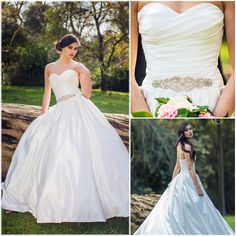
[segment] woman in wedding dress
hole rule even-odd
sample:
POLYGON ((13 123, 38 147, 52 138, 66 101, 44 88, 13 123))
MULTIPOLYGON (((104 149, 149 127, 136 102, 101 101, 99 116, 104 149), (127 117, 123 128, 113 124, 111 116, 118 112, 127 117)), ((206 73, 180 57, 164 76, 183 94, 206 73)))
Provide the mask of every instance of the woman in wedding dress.
POLYGON ((84 222, 106 221, 110 217, 127 217, 129 213, 129 158, 128 153, 118 134, 98 109, 89 99, 91 92, 90 71, 82 64, 73 60, 78 50, 79 42, 76 36, 70 34, 65 36, 57 43, 56 48, 60 53, 59 59, 45 67, 45 86, 42 107, 42 115, 32 122, 23 135, 14 153, 10 167, 3 185, 2 208, 12 211, 25 212, 30 211, 39 223, 84 222), (50 101, 51 87, 58 103, 48 110, 50 101), (77 87, 81 84, 81 92, 77 87))
POLYGON ((141 2, 132 2, 131 15, 131 112, 144 111, 148 111, 154 114, 158 104, 155 98, 160 97, 172 98, 189 96, 192 100, 194 105, 208 106, 216 117, 223 117, 227 115, 232 115, 234 108, 234 95, 235 91, 234 78, 234 31, 234 2, 223 2, 219 1, 207 2, 168 2, 170 1, 156 2, 145 1, 141 2), (220 72, 217 66, 219 53, 222 41, 223 31, 225 34, 230 56, 230 62, 233 68, 233 71, 225 86, 220 72), (135 68, 137 55, 138 33, 140 33, 142 40, 142 45, 146 61, 146 75, 140 88, 139 88, 135 79, 135 68))
POLYGON ((234 233, 218 211, 214 206, 204 189, 198 176, 195 171, 196 152, 191 141, 193 134, 191 125, 187 122, 183 122, 179 127, 178 134, 179 138, 176 145, 176 150, 177 156, 175 168, 174 168, 172 180, 150 214, 134 234, 141 235, 208 235, 225 235, 234 234, 234 233))

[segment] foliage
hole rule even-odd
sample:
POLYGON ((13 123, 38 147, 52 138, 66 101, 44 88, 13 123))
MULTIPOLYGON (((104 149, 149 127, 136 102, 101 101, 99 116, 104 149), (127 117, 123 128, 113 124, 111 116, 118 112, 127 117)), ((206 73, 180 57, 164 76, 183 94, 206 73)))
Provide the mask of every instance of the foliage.
POLYGON ((128 92, 129 90, 129 80, 126 78, 129 78, 129 72, 128 68, 115 68, 111 76, 106 77, 107 79, 106 83, 108 84, 108 90, 113 91, 117 91, 128 92))
POLYGON ((30 86, 43 86, 43 71, 46 64, 57 59, 58 55, 53 48, 54 42, 67 33, 74 33, 80 38, 81 44, 76 60, 78 60, 87 66, 91 71, 93 83, 98 85, 103 90, 109 90, 114 87, 115 90, 122 91, 128 91, 128 6, 128 2, 122 2, 112 3, 106 2, 4 2, 2 5, 2 20, 3 80, 3 84, 7 85, 30 86))
MULTIPOLYGON (((183 120, 169 120, 139 119, 131 121, 131 151, 132 155, 131 170, 131 192, 141 194, 156 192, 161 193, 165 190, 172 177, 172 173, 176 160, 176 155, 175 146, 177 139, 177 129, 179 125, 183 120)), ((221 143, 223 148, 223 157, 225 174, 224 176, 226 207, 226 212, 230 213, 234 213, 234 137, 234 120, 227 119, 218 121, 208 120, 192 120, 190 121, 193 126, 194 132, 194 142, 197 152, 197 161, 196 165, 197 171, 206 190, 216 206, 219 206, 219 169, 219 157, 217 139, 218 135, 216 126, 221 125, 222 135, 221 143)))

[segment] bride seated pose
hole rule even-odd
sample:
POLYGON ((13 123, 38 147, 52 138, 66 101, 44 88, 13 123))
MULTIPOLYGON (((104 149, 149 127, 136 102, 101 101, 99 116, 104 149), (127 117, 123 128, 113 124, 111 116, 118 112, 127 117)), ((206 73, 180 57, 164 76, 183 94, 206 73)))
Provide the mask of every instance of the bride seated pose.
POLYGON ((205 2, 168 2, 170 1, 156 2, 145 1, 141 2, 132 2, 131 17, 131 112, 147 111, 154 115, 158 106, 158 101, 154 98, 166 98, 174 100, 180 97, 190 97, 194 106, 207 106, 215 117, 231 116, 234 111, 234 96, 235 91, 234 76, 234 34, 234 2, 221 1, 205 2), (230 62, 233 68, 233 72, 224 86, 222 76, 217 66, 220 49, 224 32, 225 34, 230 56, 230 62), (140 32, 142 45, 146 61, 146 75, 140 88, 135 80, 135 70, 137 55, 138 35, 140 32))
POLYGON ((21 212, 31 212, 39 223, 82 222, 92 222, 103 221, 114 216, 128 217, 129 213, 129 155, 118 134, 94 104, 88 99, 91 95, 91 83, 89 70, 82 64, 73 60, 78 50, 79 42, 76 36, 70 34, 62 37, 55 47, 60 53, 59 59, 45 67, 45 84, 42 108, 42 115, 32 122, 23 135, 14 153, 3 187, 2 208, 7 210, 21 212), (50 101, 51 87, 56 97, 57 104, 48 109, 50 101), (80 82, 82 92, 78 87, 80 82))

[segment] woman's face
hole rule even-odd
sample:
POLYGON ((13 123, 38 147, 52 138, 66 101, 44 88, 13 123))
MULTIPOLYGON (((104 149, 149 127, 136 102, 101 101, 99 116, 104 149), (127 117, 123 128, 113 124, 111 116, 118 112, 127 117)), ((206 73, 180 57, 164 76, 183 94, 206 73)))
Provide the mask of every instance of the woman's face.
POLYGON ((191 125, 187 125, 184 131, 184 135, 187 139, 191 139, 193 136, 193 131, 191 125))
POLYGON ((72 59, 74 58, 78 50, 78 43, 75 42, 71 44, 66 47, 63 48, 61 52, 62 55, 66 57, 72 59))

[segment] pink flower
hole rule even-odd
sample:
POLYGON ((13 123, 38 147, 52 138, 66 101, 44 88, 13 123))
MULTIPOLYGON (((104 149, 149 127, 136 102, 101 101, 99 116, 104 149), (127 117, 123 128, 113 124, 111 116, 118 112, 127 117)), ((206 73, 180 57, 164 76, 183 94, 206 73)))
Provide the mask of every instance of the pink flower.
POLYGON ((173 106, 168 104, 163 104, 159 109, 158 119, 159 118, 172 118, 176 117, 177 113, 177 109, 173 106))
POLYGON ((200 118, 211 118, 215 117, 213 116, 208 112, 204 113, 201 113, 197 116, 200 118))

